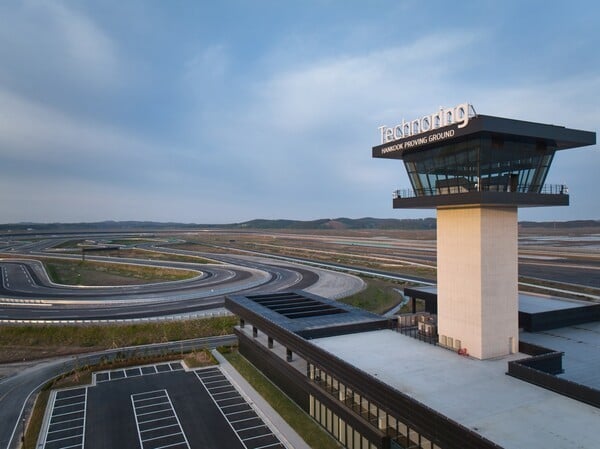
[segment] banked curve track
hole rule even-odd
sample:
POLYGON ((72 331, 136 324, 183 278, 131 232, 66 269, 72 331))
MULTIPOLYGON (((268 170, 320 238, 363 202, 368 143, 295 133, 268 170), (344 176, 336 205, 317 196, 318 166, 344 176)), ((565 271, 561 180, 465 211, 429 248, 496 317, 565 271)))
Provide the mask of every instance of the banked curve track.
MULTIPOLYGON (((200 264, 140 259, 113 258, 100 256, 86 256, 86 260, 90 260, 184 269, 198 271, 198 276, 188 280, 141 285, 110 287, 84 287, 53 284, 48 277, 41 263, 34 258, 43 257, 79 259, 77 255, 53 252, 51 248, 66 240, 64 235, 59 240, 50 238, 32 244, 8 246, 0 249, 0 322, 47 322, 121 320, 137 320, 173 316, 196 315, 222 309, 224 295, 242 292, 246 293, 308 288, 320 279, 316 269, 273 265, 230 255, 194 253, 197 255, 215 260, 221 264, 200 264), (9 254, 10 258, 2 257, 9 254)), ((189 251, 168 250, 174 254, 190 255, 189 251)))

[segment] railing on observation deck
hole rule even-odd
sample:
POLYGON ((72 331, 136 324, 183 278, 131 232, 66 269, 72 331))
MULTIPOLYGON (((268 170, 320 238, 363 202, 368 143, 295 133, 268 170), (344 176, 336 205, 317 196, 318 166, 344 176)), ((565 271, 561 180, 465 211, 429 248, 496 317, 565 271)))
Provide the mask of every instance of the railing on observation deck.
POLYGON ((475 192, 479 191, 500 192, 532 193, 539 194, 568 195, 568 187, 563 184, 548 184, 543 186, 527 185, 518 185, 515 187, 508 185, 499 185, 477 186, 469 187, 464 185, 448 186, 440 187, 436 189, 398 189, 393 192, 393 199, 402 198, 410 198, 426 196, 434 196, 475 192))

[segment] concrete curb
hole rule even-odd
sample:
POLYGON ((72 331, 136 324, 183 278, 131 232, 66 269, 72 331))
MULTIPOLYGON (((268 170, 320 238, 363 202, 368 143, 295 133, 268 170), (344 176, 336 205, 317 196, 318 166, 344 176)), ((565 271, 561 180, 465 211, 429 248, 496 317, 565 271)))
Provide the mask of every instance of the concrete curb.
POLYGON ((247 395, 250 400, 260 411, 261 418, 271 425, 273 430, 277 430, 277 435, 287 447, 295 449, 312 449, 307 444, 296 432, 271 406, 222 355, 216 349, 211 352, 219 362, 222 370, 239 389, 247 395))

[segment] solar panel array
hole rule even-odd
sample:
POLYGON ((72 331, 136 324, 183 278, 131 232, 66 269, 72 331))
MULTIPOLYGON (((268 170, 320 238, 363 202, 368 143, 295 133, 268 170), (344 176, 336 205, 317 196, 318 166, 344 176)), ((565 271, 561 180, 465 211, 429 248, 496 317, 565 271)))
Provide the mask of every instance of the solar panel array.
POLYGON ((294 319, 346 313, 349 312, 330 303, 326 303, 310 297, 306 297, 296 293, 291 292, 289 293, 280 293, 248 296, 247 298, 265 307, 290 319, 294 319))

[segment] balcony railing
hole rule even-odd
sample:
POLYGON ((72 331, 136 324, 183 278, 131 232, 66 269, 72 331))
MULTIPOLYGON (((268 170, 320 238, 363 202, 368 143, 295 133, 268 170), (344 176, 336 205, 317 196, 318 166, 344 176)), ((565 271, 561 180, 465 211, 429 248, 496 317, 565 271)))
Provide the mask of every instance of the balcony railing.
POLYGON ((515 186, 505 185, 484 185, 468 187, 464 185, 451 186, 446 186, 435 189, 398 189, 393 192, 393 199, 402 198, 412 198, 426 196, 433 196, 477 192, 506 192, 529 193, 541 194, 562 195, 568 195, 568 187, 563 184, 547 184, 542 186, 528 185, 519 185, 515 186))

